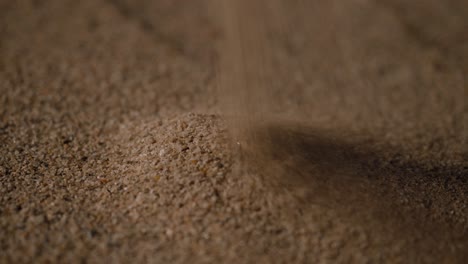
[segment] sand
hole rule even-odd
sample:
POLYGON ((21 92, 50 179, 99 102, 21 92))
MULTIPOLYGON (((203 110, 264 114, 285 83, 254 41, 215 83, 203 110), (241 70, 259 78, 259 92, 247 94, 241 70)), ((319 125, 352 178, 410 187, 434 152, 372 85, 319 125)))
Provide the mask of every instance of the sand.
POLYGON ((265 94, 262 88, 251 92, 244 87, 234 93, 218 92, 219 61, 225 55, 215 46, 230 34, 212 16, 212 2, 151 0, 0 1, 0 208, 0 263, 99 263, 103 262, 128 263, 259 263, 465 263, 468 258, 468 168, 466 82, 468 67, 467 1, 340 1, 330 14, 329 4, 319 4, 312 16, 296 16, 306 21, 287 21, 312 36, 321 35, 320 51, 302 48, 301 39, 282 34, 265 52, 284 50, 277 57, 272 93, 265 94), (301 62, 318 63, 316 69, 288 76, 287 69, 297 68, 301 62), (253 114, 240 123, 230 121, 230 113, 227 103, 242 115, 253 114), (314 27, 318 17, 325 20, 331 27, 314 27), (331 32, 339 32, 339 40, 331 47, 331 32), (238 134, 232 124, 239 124, 247 132, 238 134), (244 94, 250 95, 253 100, 243 101, 244 94))

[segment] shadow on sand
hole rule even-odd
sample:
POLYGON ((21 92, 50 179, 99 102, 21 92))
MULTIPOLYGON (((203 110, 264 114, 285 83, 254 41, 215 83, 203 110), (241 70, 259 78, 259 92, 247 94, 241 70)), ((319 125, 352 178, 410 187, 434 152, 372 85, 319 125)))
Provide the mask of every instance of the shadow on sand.
POLYGON ((317 204, 339 212, 343 217, 362 225, 378 225, 382 232, 389 232, 396 236, 410 236, 431 247, 440 247, 440 243, 453 243, 457 248, 467 246, 467 210, 465 206, 468 202, 468 169, 465 165, 453 166, 412 160, 397 149, 368 141, 364 143, 350 143, 349 138, 335 133, 317 131, 306 127, 279 125, 269 125, 251 131, 248 138, 250 148, 246 150, 247 155, 251 155, 248 160, 254 160, 254 167, 258 168, 271 187, 297 194, 299 204, 317 204))

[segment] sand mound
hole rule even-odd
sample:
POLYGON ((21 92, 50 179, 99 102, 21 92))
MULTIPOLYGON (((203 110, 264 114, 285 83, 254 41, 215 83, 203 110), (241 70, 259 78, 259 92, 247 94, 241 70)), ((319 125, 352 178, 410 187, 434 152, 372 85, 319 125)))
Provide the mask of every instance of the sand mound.
POLYGON ((211 20, 212 1, 134 0, 83 1, 63 0, 37 1, 0 1, 0 263, 314 263, 465 263, 467 258, 468 205, 465 78, 468 66, 466 33, 467 1, 387 0, 377 1, 231 1, 247 4, 238 17, 252 42, 243 52, 247 63, 240 63, 240 52, 228 52, 230 45, 215 52, 213 45, 231 35, 220 23, 211 20), (235 113, 249 120, 228 127, 232 136, 238 128, 247 135, 230 138, 223 123, 235 113), (217 94, 218 74, 227 69, 227 88, 217 94), (215 66, 226 54, 237 63, 215 66), (265 23, 255 25, 265 10, 268 14, 265 23), (263 63, 265 72, 256 75, 263 63), (268 2, 272 8, 262 8, 268 2), (222 112, 222 116, 207 115, 222 112))

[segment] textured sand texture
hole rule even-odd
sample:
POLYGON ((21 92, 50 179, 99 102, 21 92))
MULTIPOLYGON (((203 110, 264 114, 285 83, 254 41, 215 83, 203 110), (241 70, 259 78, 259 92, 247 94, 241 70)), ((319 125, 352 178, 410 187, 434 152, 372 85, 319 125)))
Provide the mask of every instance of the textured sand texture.
POLYGON ((130 0, 98 0, 0 1, 0 263, 414 263, 466 263, 468 256, 468 148, 467 144, 468 2, 424 0, 270 1, 269 9, 263 9, 262 2, 241 0, 227 10, 210 1, 130 0))

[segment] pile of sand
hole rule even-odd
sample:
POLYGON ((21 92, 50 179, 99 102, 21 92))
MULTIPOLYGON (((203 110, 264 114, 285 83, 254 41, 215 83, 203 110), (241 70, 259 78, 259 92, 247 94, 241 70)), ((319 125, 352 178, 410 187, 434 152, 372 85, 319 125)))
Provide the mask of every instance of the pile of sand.
POLYGON ((218 69, 213 64, 221 56, 212 46, 226 36, 221 25, 209 19, 210 1, 187 1, 181 6, 177 1, 117 0, 65 0, 37 1, 0 1, 0 263, 45 262, 206 262, 308 262, 433 262, 462 263, 467 256, 468 206, 465 81, 468 64, 466 37, 466 1, 377 1, 349 0, 343 5, 316 2, 319 7, 337 6, 335 15, 321 8, 314 9, 317 16, 293 16, 291 21, 305 19, 307 23, 296 23, 298 32, 306 29, 325 37, 320 53, 302 46, 307 39, 274 36, 267 51, 275 53, 278 70, 267 101, 257 100, 265 91, 240 87, 242 96, 251 96, 248 102, 233 97, 232 104, 249 122, 226 122, 226 114, 220 111, 231 94, 216 94, 218 69), (309 60, 319 63, 309 72, 287 75, 287 71, 309 60), (334 38, 334 31, 340 38, 343 53, 338 53, 326 42, 334 38), (318 18, 327 19, 329 27, 321 27, 313 22, 318 18), (238 124, 247 131, 239 136, 232 124, 238 124), (277 112, 285 110, 287 119, 277 119, 277 112), (257 101, 261 111, 255 112, 257 101))

